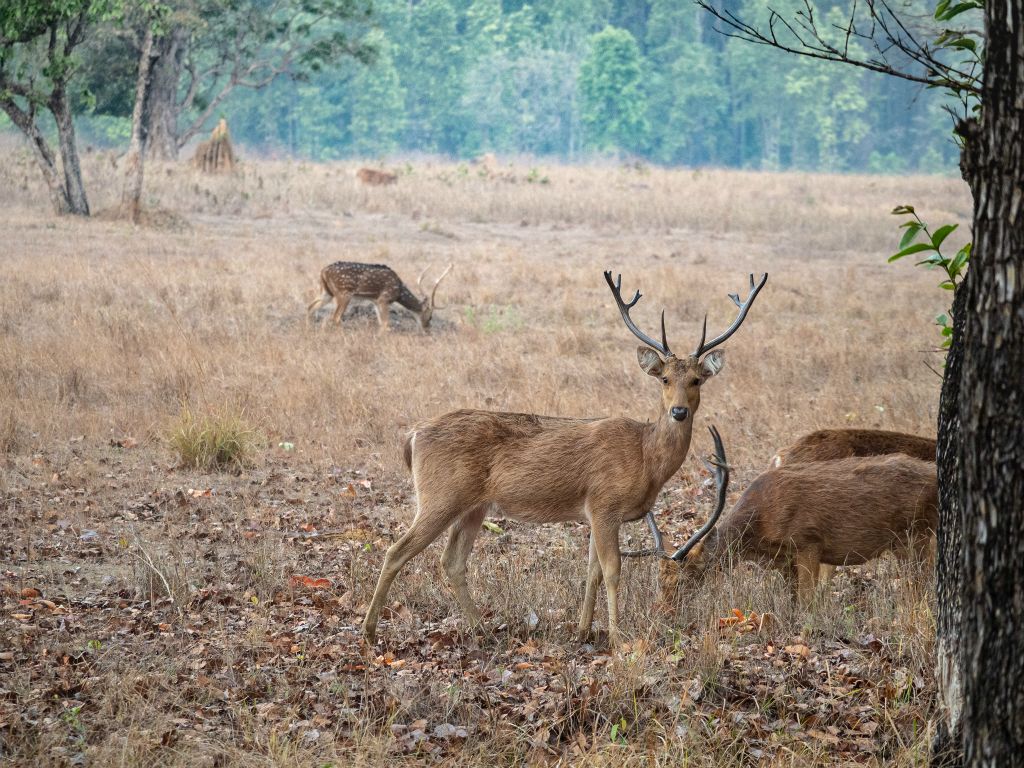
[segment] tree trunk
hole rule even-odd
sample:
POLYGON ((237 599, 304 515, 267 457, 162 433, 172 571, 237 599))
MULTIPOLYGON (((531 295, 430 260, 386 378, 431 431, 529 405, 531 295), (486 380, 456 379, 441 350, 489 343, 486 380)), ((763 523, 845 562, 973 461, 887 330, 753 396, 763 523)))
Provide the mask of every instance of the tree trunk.
POLYGON ((89 217, 90 212, 83 182, 77 148, 74 125, 69 102, 66 91, 66 83, 62 81, 55 81, 50 97, 49 108, 56 122, 64 177, 64 187, 68 204, 68 213, 89 217))
MULTIPOLYGON (((978 177, 974 210, 974 245, 965 297, 964 352, 959 391, 959 417, 962 429, 959 453, 959 489, 962 522, 960 647, 962 708, 959 717, 965 766, 1006 766, 1018 764, 1024 749, 1024 552, 1024 102, 1019 95, 1024 92, 1024 4, 1017 1, 985 4, 986 42, 982 120, 977 135, 978 177)), ((945 688, 944 699, 955 698, 956 691, 945 688)))
POLYGON ((47 142, 35 122, 34 117, 17 106, 12 100, 4 99, 0 105, 17 128, 27 137, 34 156, 46 183, 54 211, 58 215, 65 215, 71 211, 64 183, 56 166, 54 156, 47 142))
POLYGON ((145 129, 147 134, 147 154, 150 159, 173 160, 178 159, 179 143, 179 129, 178 124, 179 112, 178 95, 188 41, 188 33, 183 27, 176 27, 154 41, 153 62, 147 106, 145 129))
POLYGON ((141 47, 135 97, 132 116, 132 132, 127 158, 121 204, 122 214, 126 216, 134 223, 138 222, 141 206, 141 199, 144 176, 144 160, 148 133, 146 117, 150 91, 151 76, 153 71, 154 37, 151 24, 148 24, 141 47))
POLYGON ((953 325, 953 334, 947 355, 938 414, 937 464, 939 500, 939 518, 937 532, 936 595, 936 668, 939 692, 939 709, 931 751, 931 763, 933 767, 956 768, 962 764, 960 722, 962 657, 960 652, 962 519, 959 498, 959 454, 962 431, 959 419, 960 380, 963 360, 963 340, 969 272, 956 291, 951 312, 953 325))

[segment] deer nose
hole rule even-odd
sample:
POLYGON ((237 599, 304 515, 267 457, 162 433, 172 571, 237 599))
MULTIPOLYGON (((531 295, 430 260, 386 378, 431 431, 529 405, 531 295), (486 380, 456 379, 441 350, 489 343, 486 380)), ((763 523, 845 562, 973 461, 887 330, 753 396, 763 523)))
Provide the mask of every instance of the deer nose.
POLYGON ((683 421, 689 416, 689 409, 686 407, 672 406, 670 413, 672 418, 677 421, 683 421))

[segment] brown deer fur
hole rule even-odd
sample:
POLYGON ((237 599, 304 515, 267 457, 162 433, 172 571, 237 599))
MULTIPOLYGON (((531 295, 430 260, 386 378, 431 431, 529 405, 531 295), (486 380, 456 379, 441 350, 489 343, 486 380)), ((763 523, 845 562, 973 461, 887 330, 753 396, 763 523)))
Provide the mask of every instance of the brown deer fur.
POLYGON ((648 345, 636 350, 641 369, 661 382, 661 411, 656 421, 646 423, 622 417, 576 419, 471 410, 458 410, 419 424, 410 431, 404 451, 417 493, 417 511, 410 529, 389 548, 363 625, 368 641, 375 641, 379 614, 391 585, 402 567, 448 529, 452 530, 441 561, 457 600, 471 624, 479 624, 481 616, 467 588, 467 561, 485 515, 497 511, 516 520, 537 523, 586 521, 591 529, 585 597, 576 632, 581 641, 589 635, 599 585, 606 583, 610 642, 620 644, 617 594, 621 561, 618 538, 621 524, 646 516, 664 483, 678 470, 689 449, 693 418, 699 406, 701 385, 720 370, 724 362, 721 350, 710 351, 737 329, 760 287, 754 288, 744 304, 734 326, 705 346, 703 337, 695 354, 678 358, 670 351, 662 328, 662 345, 642 333, 631 321, 627 312, 639 299, 639 292, 629 305, 621 301, 620 286, 612 284, 611 273, 604 273, 628 328, 648 345))
POLYGON ((397 303, 413 313, 424 330, 428 329, 435 308, 434 301, 437 286, 451 269, 451 264, 436 282, 429 296, 416 297, 405 285, 394 271, 385 265, 338 261, 321 270, 320 279, 322 295, 307 306, 307 323, 311 322, 317 309, 335 300, 335 310, 331 319, 338 326, 352 297, 371 299, 374 303, 380 324, 386 328, 390 327, 389 309, 390 303, 397 303))
POLYGON ((797 595, 804 604, 812 598, 820 565, 859 565, 888 551, 927 558, 930 540, 937 524, 937 481, 935 464, 902 454, 846 458, 823 462, 784 465, 760 474, 707 537, 688 554, 682 567, 687 575, 701 575, 732 557, 758 560, 779 568, 790 576, 797 595))
POLYGON ((357 178, 363 183, 370 186, 379 186, 395 184, 398 178, 396 173, 384 171, 363 167, 357 171, 357 178))
POLYGON ((936 457, 936 439, 897 432, 867 429, 824 429, 807 434, 790 446, 780 451, 773 459, 773 466, 780 466, 785 463, 799 463, 824 461, 855 456, 868 456, 901 453, 923 460, 934 462, 936 457))
MULTIPOLYGON (((780 451, 772 460, 772 466, 777 467, 786 464, 825 461, 856 456, 870 456, 900 453, 934 463, 936 458, 936 440, 931 438, 891 431, 856 428, 821 429, 805 435, 790 446, 780 451)), ((835 566, 823 564, 820 569, 819 579, 825 585, 829 584, 835 572, 835 566)))

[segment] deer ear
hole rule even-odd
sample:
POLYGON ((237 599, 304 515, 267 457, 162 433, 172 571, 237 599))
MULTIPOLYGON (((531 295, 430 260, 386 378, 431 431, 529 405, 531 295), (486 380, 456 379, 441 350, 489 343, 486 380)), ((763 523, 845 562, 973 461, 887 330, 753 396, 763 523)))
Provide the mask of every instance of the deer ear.
POLYGON ((638 346, 637 351, 637 356, 639 364, 642 370, 649 375, 657 377, 662 374, 664 366, 664 362, 657 352, 645 346, 638 346))
POLYGON ((724 350, 713 350, 704 357, 701 362, 701 374, 703 379, 707 379, 719 373, 724 365, 724 350))

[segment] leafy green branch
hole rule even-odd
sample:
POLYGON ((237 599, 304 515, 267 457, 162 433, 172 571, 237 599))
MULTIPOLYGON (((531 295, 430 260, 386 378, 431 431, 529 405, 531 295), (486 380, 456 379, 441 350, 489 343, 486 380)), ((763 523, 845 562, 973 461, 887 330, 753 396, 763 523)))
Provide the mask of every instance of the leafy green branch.
MULTIPOLYGON (((915 263, 919 266, 924 266, 928 268, 940 268, 945 276, 939 287, 954 292, 966 272, 970 258, 972 243, 968 242, 959 249, 955 255, 950 256, 942 251, 942 246, 950 234, 957 229, 958 224, 944 224, 933 232, 910 205, 900 205, 893 209, 892 214, 913 217, 899 226, 906 230, 901 237, 897 252, 887 259, 891 263, 907 256, 928 253, 927 257, 915 263)), ((936 317, 936 323, 940 326, 943 339, 941 349, 949 349, 953 332, 951 310, 936 317)))

